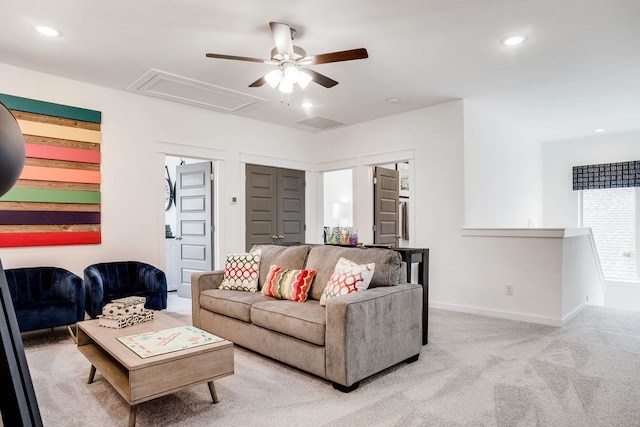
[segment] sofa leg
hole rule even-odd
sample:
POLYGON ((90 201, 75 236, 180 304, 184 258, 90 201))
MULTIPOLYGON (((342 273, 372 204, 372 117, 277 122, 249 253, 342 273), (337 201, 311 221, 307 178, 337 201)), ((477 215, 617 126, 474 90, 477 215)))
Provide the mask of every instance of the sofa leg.
POLYGON ((332 382, 333 388, 340 391, 344 393, 348 393, 358 388, 360 384, 360 382, 359 381, 349 386, 345 386, 341 384, 335 383, 337 382, 332 382))
POLYGON ((420 355, 419 353, 405 360, 405 361, 407 364, 415 362, 419 359, 419 355, 420 355))

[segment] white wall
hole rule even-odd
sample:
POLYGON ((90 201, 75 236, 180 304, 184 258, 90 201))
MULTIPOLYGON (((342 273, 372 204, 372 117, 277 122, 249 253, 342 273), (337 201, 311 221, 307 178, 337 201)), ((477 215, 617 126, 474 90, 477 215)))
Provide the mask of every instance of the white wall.
POLYGON ((448 301, 435 301, 433 305, 440 308, 558 326, 562 326, 589 303, 601 306, 604 298, 602 281, 590 229, 556 229, 524 228, 519 229, 464 229, 464 250, 460 257, 461 271, 460 278, 465 285, 465 291, 455 298, 448 301), (506 286, 511 286, 513 295, 507 295, 506 286))
MULTIPOLYGON (((0 257, 5 268, 41 265, 61 266, 81 275, 85 266, 95 262, 136 258, 164 268, 165 251, 163 193, 164 163, 159 161, 160 151, 170 147, 174 155, 188 155, 194 152, 214 153, 219 157, 220 173, 218 187, 220 216, 217 220, 225 225, 219 229, 218 258, 228 252, 244 249, 244 204, 228 204, 231 195, 239 196, 244 193, 244 162, 254 160, 267 165, 297 165, 299 169, 307 168, 311 157, 310 134, 261 122, 96 86, 0 64, 0 92, 18 96, 102 111, 101 179, 102 209, 102 245, 90 245, 0 249, 0 257)), ((308 200, 314 200, 313 187, 308 188, 308 200)))
POLYGON ((563 241, 562 237, 531 237, 523 236, 505 237, 487 236, 479 237, 467 235, 464 239, 464 252, 459 256, 461 273, 456 277, 455 292, 440 300, 434 301, 434 305, 441 308, 471 313, 486 314, 498 317, 548 324, 558 326, 561 322, 562 303, 563 241), (506 295, 506 285, 513 285, 513 296, 506 295))
POLYGON ((412 246, 430 248, 430 297, 435 300, 455 300, 465 292, 465 284, 455 278, 460 270, 461 236, 464 215, 463 126, 462 100, 452 102, 321 133, 316 136, 314 156, 318 168, 335 169, 334 165, 349 165, 357 168, 354 176, 356 191, 354 196, 356 216, 354 226, 358 227, 360 242, 372 243, 373 203, 370 165, 410 160, 415 167, 413 172, 411 194, 412 200, 410 216, 415 219, 411 227, 412 246))
POLYGON ((464 129, 465 213, 465 226, 470 227, 513 227, 541 227, 543 222, 542 165, 541 144, 527 137, 526 129, 521 129, 499 114, 492 106, 477 99, 464 99, 464 129))
MULTIPOLYGON (((467 119, 466 104, 461 101, 453 102, 318 134, 314 156, 317 168, 335 169, 336 165, 355 167, 357 192, 354 196, 356 215, 355 226, 362 230, 361 241, 371 242, 373 211, 370 165, 397 162, 403 157, 411 159, 414 166, 412 185, 412 201, 415 224, 412 228, 413 246, 430 248, 430 306, 555 325, 562 324, 563 294, 563 255, 562 238, 543 238, 463 237, 465 195, 475 203, 475 220, 505 226, 522 223, 526 228, 529 216, 540 220, 542 208, 541 201, 540 151, 533 146, 511 147, 520 143, 498 126, 466 126, 462 121, 467 119), (480 203, 490 181, 501 188, 490 188, 488 196, 494 203, 485 207, 480 203), (523 169, 525 173, 524 188, 510 182, 523 169), (470 183, 464 167, 466 161, 480 184, 470 183), (514 296, 505 296, 505 284, 514 285, 514 296), (473 157, 473 153, 479 157, 478 162, 491 165, 489 169, 480 168, 473 157), (506 169, 508 173, 490 177, 496 168, 506 169), (501 145, 508 145, 507 154, 500 153, 501 145), (511 161, 521 164, 528 162, 526 166, 516 167, 511 161), (471 190, 465 192, 465 182, 471 186, 471 190), (478 129, 479 135, 469 135, 478 129)), ((469 114, 471 121, 480 120, 481 115, 469 114)), ((491 116, 487 111, 481 111, 482 116, 491 116)))
MULTIPOLYGON (((561 141, 548 142, 543 145, 544 165, 544 218, 545 226, 554 227, 579 227, 579 192, 572 189, 572 166, 640 160, 640 131, 620 134, 596 134, 589 138, 561 141)), ((637 310, 640 299, 640 288, 637 283, 625 283, 614 281, 608 281, 604 302, 605 306, 618 309, 637 310)))
POLYGON ((582 165, 640 160, 640 132, 623 134, 597 134, 590 138, 573 140, 548 142, 543 144, 544 174, 544 227, 579 227, 579 191, 572 191, 572 167, 582 165))
POLYGON ((563 248, 563 283, 562 312, 563 318, 572 316, 574 312, 586 304, 602 306, 605 299, 603 278, 600 270, 593 236, 589 229, 589 234, 578 235, 565 238, 563 248))

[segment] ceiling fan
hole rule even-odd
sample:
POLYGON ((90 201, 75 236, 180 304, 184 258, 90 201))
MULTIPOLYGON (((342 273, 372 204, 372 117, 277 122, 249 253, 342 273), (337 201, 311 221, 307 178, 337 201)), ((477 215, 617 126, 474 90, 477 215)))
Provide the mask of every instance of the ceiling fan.
POLYGON ((270 22, 270 27, 276 47, 271 52, 271 58, 267 60, 248 57, 208 53, 205 57, 263 63, 277 66, 278 67, 249 85, 249 87, 259 87, 267 83, 273 88, 278 87, 281 92, 287 94, 293 91, 294 84, 298 84, 303 90, 312 81, 326 88, 330 88, 338 84, 338 82, 309 68, 303 68, 304 66, 362 59, 368 58, 367 50, 362 48, 308 56, 302 47, 292 45, 297 31, 284 23, 270 22))

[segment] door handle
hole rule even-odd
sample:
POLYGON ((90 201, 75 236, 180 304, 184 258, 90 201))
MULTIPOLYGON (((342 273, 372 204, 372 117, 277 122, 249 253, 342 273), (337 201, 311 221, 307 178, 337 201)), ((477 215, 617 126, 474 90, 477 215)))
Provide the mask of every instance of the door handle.
POLYGON ((182 240, 182 236, 175 236, 174 239, 177 240, 182 240))
POLYGON ((276 241, 278 240, 278 236, 274 235, 271 236, 272 240, 276 241))
POLYGON ((278 238, 278 240, 283 240, 284 238, 284 236, 280 235, 276 238, 278 238))

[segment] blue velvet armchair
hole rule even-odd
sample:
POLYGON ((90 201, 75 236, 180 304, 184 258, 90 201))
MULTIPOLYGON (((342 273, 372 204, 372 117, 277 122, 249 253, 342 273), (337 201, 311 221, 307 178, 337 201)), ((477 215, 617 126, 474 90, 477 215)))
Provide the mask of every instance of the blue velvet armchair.
POLYGON ((167 309, 167 283, 165 273, 152 265, 136 261, 123 261, 121 262, 109 262, 90 265, 84 271, 84 278, 86 290, 86 311, 93 319, 101 314, 103 306, 115 299, 131 296, 146 296, 145 308, 156 310, 167 309))
POLYGON ((74 324, 85 319, 85 292, 83 280, 72 272, 59 267, 30 267, 4 270, 12 299, 20 332, 24 332, 74 324))

